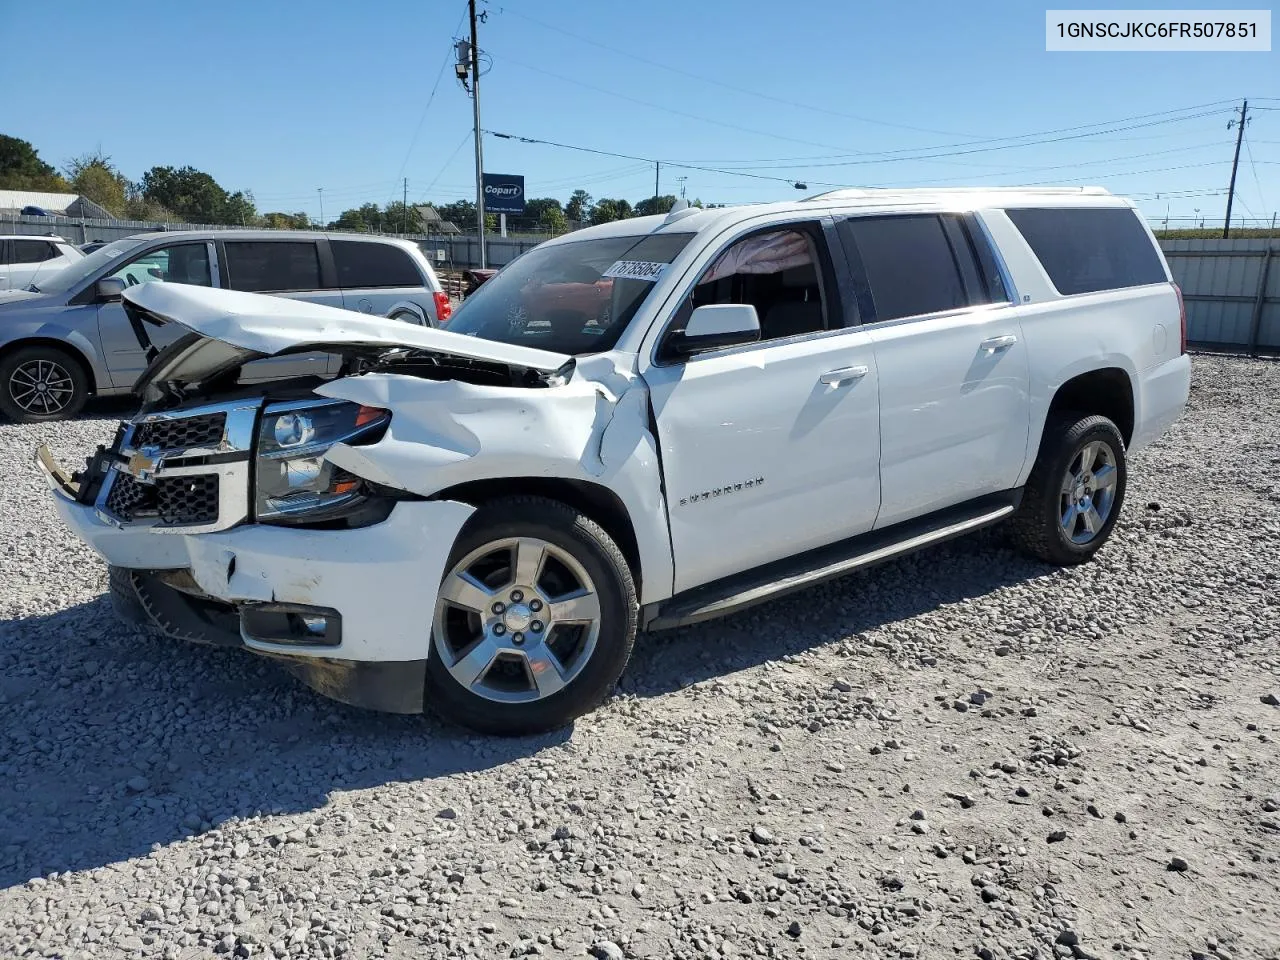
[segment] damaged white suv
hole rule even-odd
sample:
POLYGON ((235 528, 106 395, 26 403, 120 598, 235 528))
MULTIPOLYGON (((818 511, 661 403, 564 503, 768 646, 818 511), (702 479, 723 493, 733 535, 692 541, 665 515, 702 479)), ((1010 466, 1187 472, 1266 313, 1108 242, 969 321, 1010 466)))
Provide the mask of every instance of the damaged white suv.
POLYGON ((484 732, 523 733, 565 724, 606 698, 626 665, 637 630, 695 623, 1002 520, 1033 554, 1055 565, 1084 562, 1107 540, 1124 502, 1127 454, 1161 435, 1183 410, 1190 384, 1179 293, 1154 240, 1129 202, 1092 190, 848 191, 782 204, 678 212, 602 225, 547 242, 513 262, 471 296, 443 331, 285 300, 165 283, 126 290, 125 303, 150 364, 136 386, 143 409, 73 477, 38 450, 62 518, 107 561, 117 609, 181 639, 239 646, 278 658, 321 692, 346 702, 407 713, 430 707, 484 732), (343 358, 337 378, 245 383, 239 367, 256 359, 321 350, 343 358), (150 326, 169 323, 189 331, 159 351, 150 346, 150 326))

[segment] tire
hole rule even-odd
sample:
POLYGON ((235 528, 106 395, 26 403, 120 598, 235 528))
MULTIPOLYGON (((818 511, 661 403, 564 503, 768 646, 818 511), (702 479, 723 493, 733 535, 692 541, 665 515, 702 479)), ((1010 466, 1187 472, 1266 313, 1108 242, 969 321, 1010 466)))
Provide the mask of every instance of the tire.
POLYGON ((0 413, 15 423, 41 423, 71 418, 78 414, 85 404, 89 391, 89 377, 82 362, 69 351, 52 346, 34 345, 17 349, 0 359, 0 413))
POLYGON ((509 736, 527 735, 561 727, 598 706, 611 692, 629 660, 637 629, 638 604, 632 573, 619 548, 599 525, 564 503, 538 497, 510 497, 483 504, 463 528, 450 555, 434 612, 426 674, 426 700, 441 717, 482 733, 509 736))
POLYGON ((108 573, 110 600, 113 610, 119 618, 135 625, 146 627, 152 626, 150 618, 138 597, 131 570, 115 566, 108 566, 108 573))
POLYGON ((414 313, 402 310, 395 313, 388 318, 390 319, 407 323, 419 326, 432 326, 420 316, 414 313))
POLYGON ((1123 437, 1114 423, 1104 416, 1067 412, 1052 416, 1045 428, 1038 456, 1025 487, 1021 504, 1008 525, 1017 545, 1035 557, 1053 565, 1068 566, 1087 562, 1106 542, 1121 512, 1127 480, 1127 465, 1123 437))

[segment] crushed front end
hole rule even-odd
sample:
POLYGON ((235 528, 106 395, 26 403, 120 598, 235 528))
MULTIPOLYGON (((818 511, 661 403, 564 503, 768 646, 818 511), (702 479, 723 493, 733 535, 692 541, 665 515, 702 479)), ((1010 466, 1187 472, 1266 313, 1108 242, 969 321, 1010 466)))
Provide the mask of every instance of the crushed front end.
POLYGON ((316 396, 279 401, 261 395, 144 414, 120 426, 112 445, 98 449, 81 472, 69 477, 42 446, 36 457, 51 486, 60 517, 109 564, 113 605, 121 614, 176 639, 243 648, 275 657, 325 695, 357 705, 395 712, 421 712, 431 608, 429 584, 439 583, 452 542, 473 509, 465 504, 426 500, 368 482, 329 463, 324 456, 334 444, 376 443, 391 420, 389 411, 316 396))

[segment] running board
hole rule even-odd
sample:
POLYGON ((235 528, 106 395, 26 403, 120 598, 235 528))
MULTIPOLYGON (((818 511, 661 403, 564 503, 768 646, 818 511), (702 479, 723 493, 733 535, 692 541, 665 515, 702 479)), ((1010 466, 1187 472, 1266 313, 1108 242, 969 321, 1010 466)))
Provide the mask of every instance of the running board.
POLYGON ((654 606, 644 628, 654 630, 673 628, 719 617, 895 558, 992 525, 1014 513, 1021 498, 1021 489, 986 496, 927 516, 867 533, 686 591, 654 606))

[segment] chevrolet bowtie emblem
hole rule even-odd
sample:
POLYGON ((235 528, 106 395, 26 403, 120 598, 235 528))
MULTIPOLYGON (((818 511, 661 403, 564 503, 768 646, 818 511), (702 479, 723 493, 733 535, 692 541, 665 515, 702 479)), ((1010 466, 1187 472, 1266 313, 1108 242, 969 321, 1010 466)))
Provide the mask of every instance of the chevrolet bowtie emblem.
POLYGON ((141 452, 136 452, 129 457, 127 468, 129 473, 136 477, 141 477, 155 468, 155 459, 141 452))

